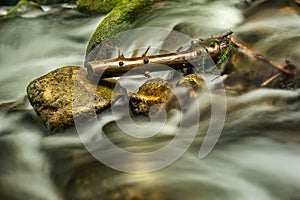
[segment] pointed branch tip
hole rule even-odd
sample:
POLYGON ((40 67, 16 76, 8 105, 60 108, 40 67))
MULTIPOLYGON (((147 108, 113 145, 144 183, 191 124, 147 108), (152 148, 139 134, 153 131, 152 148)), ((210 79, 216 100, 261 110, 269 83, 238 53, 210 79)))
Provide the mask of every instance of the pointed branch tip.
POLYGON ((143 52, 142 57, 145 57, 149 50, 150 50, 151 46, 152 45, 148 46, 148 47, 144 53, 143 52))

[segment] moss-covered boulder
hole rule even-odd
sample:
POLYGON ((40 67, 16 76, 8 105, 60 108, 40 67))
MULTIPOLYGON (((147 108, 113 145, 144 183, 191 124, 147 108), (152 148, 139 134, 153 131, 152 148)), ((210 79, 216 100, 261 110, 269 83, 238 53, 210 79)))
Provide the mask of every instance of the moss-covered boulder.
POLYGON ((155 3, 162 1, 163 0, 122 0, 101 22, 93 34, 88 44, 86 52, 86 61, 94 60, 97 51, 92 50, 102 42, 123 31, 129 30, 134 27, 134 22, 139 18, 149 13, 149 12, 155 3))
POLYGON ((33 0, 36 2, 43 5, 60 4, 58 3, 76 3, 77 0, 33 0))
MULTIPOLYGON (((47 5, 63 3, 76 3, 77 0, 32 0, 32 2, 35 2, 42 5, 47 5)), ((25 0, 1 0, 0 2, 0 6, 11 6, 15 5, 19 2, 25 0)))
POLYGON ((33 108, 49 130, 52 132, 60 132, 73 125, 74 123, 74 117, 84 117, 88 115, 88 113, 94 112, 99 113, 107 108, 118 98, 125 92, 122 88, 114 89, 117 82, 113 79, 107 79, 103 80, 97 85, 93 84, 87 77, 86 70, 83 68, 75 66, 68 66, 59 68, 41 77, 34 80, 28 85, 27 90, 28 98, 33 108), (94 102, 91 104, 88 103, 90 98, 94 98, 94 102))
POLYGON ((92 15, 99 14, 105 14, 111 11, 117 4, 121 2, 121 0, 79 0, 76 2, 77 8, 80 12, 81 12, 92 15))

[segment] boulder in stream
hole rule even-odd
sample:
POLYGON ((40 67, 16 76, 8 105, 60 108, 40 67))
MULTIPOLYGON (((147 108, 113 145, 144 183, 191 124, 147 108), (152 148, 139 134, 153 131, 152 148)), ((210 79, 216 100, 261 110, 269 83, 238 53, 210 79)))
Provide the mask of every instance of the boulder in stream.
POLYGON ((117 81, 113 79, 107 79, 103 80, 97 85, 93 84, 86 76, 86 69, 76 66, 67 66, 65 67, 59 68, 41 77, 34 80, 28 85, 27 90, 28 98, 30 102, 37 114, 51 132, 60 132, 73 125, 74 123, 73 117, 83 116, 92 111, 99 113, 106 109, 124 93, 123 88, 114 89, 117 83, 117 81), (95 101, 90 106, 88 103, 91 94, 95 101), (73 89, 76 85, 76 90, 73 89), (73 94, 76 91, 76 95, 73 94))
POLYGON ((98 14, 104 14, 110 12, 117 4, 121 2, 121 0, 79 0, 76 2, 77 8, 80 12, 86 13, 91 15, 98 14))
POLYGON ((172 85, 167 81, 160 78, 154 78, 156 79, 151 79, 147 81, 140 87, 138 92, 129 94, 130 98, 130 105, 131 109, 134 114, 143 114, 148 115, 150 108, 152 112, 156 113, 160 107, 161 104, 167 101, 170 95, 172 85))
POLYGON ((71 4, 76 2, 76 0, 33 0, 33 1, 43 5, 49 5, 63 3, 69 3, 71 4))
POLYGON ((100 43, 112 37, 121 32, 134 28, 134 23, 138 18, 142 17, 147 14, 149 14, 149 12, 155 3, 162 1, 163 0, 123 0, 103 19, 94 32, 88 44, 86 52, 86 61, 94 60, 99 58, 100 53, 94 50, 100 43))
POLYGON ((145 115, 154 114, 154 115, 161 112, 161 109, 168 111, 174 108, 184 110, 188 109, 189 106, 199 95, 204 83, 203 79, 199 76, 195 74, 189 74, 181 78, 169 81, 159 78, 150 79, 143 84, 136 93, 129 93, 130 103, 131 110, 133 114, 141 114, 145 115), (174 95, 172 91, 176 88, 183 88, 183 93, 174 95), (180 101, 177 99, 180 98, 180 101))

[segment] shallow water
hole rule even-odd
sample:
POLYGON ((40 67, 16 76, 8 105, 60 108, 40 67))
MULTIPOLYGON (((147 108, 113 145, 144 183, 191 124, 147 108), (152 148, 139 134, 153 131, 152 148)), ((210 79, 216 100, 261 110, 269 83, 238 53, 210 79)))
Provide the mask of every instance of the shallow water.
MULTIPOLYGON (((237 96, 231 96, 232 92, 227 89, 225 125, 219 141, 208 156, 200 160, 198 154, 211 121, 211 98, 215 100, 215 106, 221 109, 224 98, 217 90, 210 95, 205 90, 199 98, 199 106, 193 105, 191 111, 183 115, 184 119, 190 123, 190 127, 184 127, 179 134, 184 142, 170 148, 170 154, 138 160, 122 158, 106 144, 96 146, 95 151, 105 152, 105 156, 113 163, 139 171, 150 167, 182 151, 185 141, 193 137, 188 128, 198 125, 195 138, 191 146, 180 159, 169 166, 154 172, 135 174, 120 172, 104 165, 94 159, 83 146, 75 129, 69 130, 62 134, 49 136, 28 103, 14 108, 12 112, 0 112, 0 157, 1 161, 0 174, 0 199, 7 199, 174 199, 227 199, 291 200, 300 199, 300 148, 299 144, 300 112, 300 90, 289 91, 270 89, 256 89, 237 96), (201 113, 199 123, 193 119, 193 112, 201 113)), ((89 18, 71 10, 63 11, 59 9, 35 18, 16 18, 0 22, 0 102, 14 101, 23 97, 28 83, 35 78, 59 66, 70 65, 82 65, 87 42, 95 27, 102 17, 89 18)), ((236 33, 237 37, 260 53, 271 56, 279 62, 287 58, 295 62, 299 61, 299 32, 297 8, 293 4, 276 1, 254 7, 245 18, 239 1, 210 1, 198 0, 187 3, 182 1, 167 1, 150 16, 145 16, 135 26, 173 28, 193 37, 216 35, 232 28, 236 33), (274 49, 280 49, 287 44, 291 47, 273 54, 274 49), (267 12, 261 13, 266 10, 273 10, 271 18, 267 12)), ((108 138, 120 147, 133 152, 148 152, 156 150, 169 143, 173 138, 181 120, 179 112, 172 112, 159 136, 148 139, 138 139, 128 136, 117 125, 115 120, 108 109, 104 114, 98 116, 98 120, 108 138)), ((144 48, 151 44, 157 45, 152 53, 159 49, 167 35, 153 35, 149 40, 140 39, 135 34, 125 44, 135 44, 122 51, 129 53, 138 46, 144 48)), ((89 138, 100 133, 91 123, 84 127, 80 127, 89 138)), ((234 60, 240 68, 247 69, 258 62, 241 62, 234 60)), ((125 80, 127 87, 136 88, 136 79, 125 80)), ((213 121, 212 128, 220 123, 222 119, 213 121)), ((145 124, 145 118, 137 118, 138 123, 145 124)), ((164 48, 171 50, 177 47, 171 45, 164 48)), ((132 129, 132 133, 140 134, 138 129, 132 129)))

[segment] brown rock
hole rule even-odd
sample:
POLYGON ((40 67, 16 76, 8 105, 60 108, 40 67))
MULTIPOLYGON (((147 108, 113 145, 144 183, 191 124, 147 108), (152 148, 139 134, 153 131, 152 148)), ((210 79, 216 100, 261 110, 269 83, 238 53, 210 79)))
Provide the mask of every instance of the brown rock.
POLYGON ((113 79, 102 80, 98 85, 92 84, 86 77, 86 69, 76 66, 67 66, 65 67, 59 68, 41 77, 34 80, 28 85, 27 90, 28 98, 30 102, 37 114, 42 120, 50 131, 59 132, 73 125, 74 124, 73 117, 84 115, 94 110, 97 114, 110 106, 118 98, 124 93, 124 89, 113 89, 117 82, 113 79), (95 97, 93 104, 87 103, 91 97, 95 97))
POLYGON ((167 81, 160 78, 154 78, 156 79, 151 79, 147 81, 140 87, 138 92, 136 93, 131 93, 129 94, 130 100, 130 106, 133 113, 134 114, 141 114, 148 115, 149 113, 150 108, 152 107, 153 111, 158 110, 160 106, 159 105, 167 101, 171 91, 171 86, 170 82, 167 81))
POLYGON ((204 81, 199 75, 193 74, 189 74, 179 79, 176 84, 176 87, 190 87, 190 89, 191 90, 187 91, 188 95, 189 100, 197 98, 199 95, 204 83, 204 81))
POLYGON ((147 178, 142 180, 137 176, 133 174, 127 173, 122 174, 117 171, 103 166, 98 163, 100 162, 93 162, 82 166, 76 169, 69 180, 66 186, 65 197, 66 199, 79 200, 99 199, 118 200, 176 200, 173 189, 171 184, 170 187, 163 187, 150 180, 147 178))
POLYGON ((200 89, 203 85, 203 80, 199 75, 193 74, 189 74, 179 79, 176 84, 177 87, 190 87, 194 89, 200 89))
POLYGON ((195 74, 190 74, 177 80, 171 82, 158 78, 152 79, 147 81, 140 87, 138 93, 129 93, 130 100, 130 104, 131 110, 133 114, 140 114, 149 115, 150 109, 152 113, 159 113, 163 107, 167 111, 173 108, 183 109, 187 109, 192 100, 195 100, 198 96, 203 84, 203 80, 199 76, 195 74), (183 95, 179 97, 186 105, 179 105, 177 98, 172 92, 173 87, 183 87, 187 89, 183 95), (173 86, 172 82, 175 82, 174 86, 173 86))

